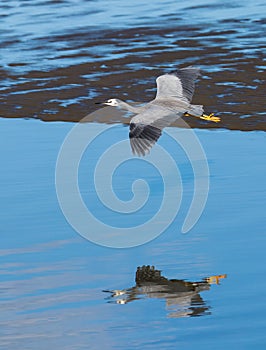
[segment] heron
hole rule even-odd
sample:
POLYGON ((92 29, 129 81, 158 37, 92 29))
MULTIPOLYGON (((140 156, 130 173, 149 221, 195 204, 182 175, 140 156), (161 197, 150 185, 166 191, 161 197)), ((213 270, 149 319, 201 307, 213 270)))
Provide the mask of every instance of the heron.
POLYGON ((219 285, 221 280, 227 278, 227 274, 210 276, 199 281, 189 281, 181 279, 168 279, 161 274, 161 270, 157 270, 154 266, 146 265, 137 267, 135 275, 135 285, 126 289, 106 290, 102 291, 109 294, 106 300, 111 303, 122 304, 126 304, 140 299, 147 298, 165 299, 167 307, 171 310, 170 317, 181 317, 194 316, 202 314, 209 310, 209 308, 201 297, 201 292, 209 290, 213 284, 219 285))
POLYGON ((195 88, 195 82, 200 74, 200 69, 192 66, 178 69, 172 72, 158 76, 156 80, 157 88, 157 92, 155 97, 152 101, 140 106, 133 105, 116 98, 111 98, 104 102, 96 102, 96 103, 118 108, 135 114, 130 121, 129 130, 129 136, 131 147, 133 154, 140 156, 144 156, 149 153, 154 144, 158 141, 164 128, 170 125, 179 118, 185 116, 190 116, 217 123, 221 120, 212 113, 209 115, 204 114, 204 110, 202 105, 193 105, 191 102, 195 88))

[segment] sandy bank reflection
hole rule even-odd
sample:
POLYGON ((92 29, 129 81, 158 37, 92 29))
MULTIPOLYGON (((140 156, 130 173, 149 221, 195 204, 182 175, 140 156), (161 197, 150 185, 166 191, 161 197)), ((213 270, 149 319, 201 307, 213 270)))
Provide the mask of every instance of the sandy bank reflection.
POLYGON ((147 298, 154 298, 165 299, 166 303, 166 308, 168 312, 168 317, 189 317, 210 314, 210 307, 203 299, 200 294, 202 292, 210 289, 212 284, 219 284, 221 279, 228 277, 224 274, 224 275, 211 276, 195 282, 176 279, 168 279, 161 275, 161 270, 156 270, 154 266, 146 266, 138 267, 135 276, 135 286, 126 289, 118 290, 103 290, 110 294, 106 299, 109 303, 125 304, 137 300, 147 298))

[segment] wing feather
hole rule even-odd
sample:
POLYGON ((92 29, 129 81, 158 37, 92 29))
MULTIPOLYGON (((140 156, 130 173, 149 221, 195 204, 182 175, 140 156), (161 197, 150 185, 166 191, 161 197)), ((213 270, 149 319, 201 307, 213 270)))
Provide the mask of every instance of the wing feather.
POLYGON ((156 80, 157 84, 157 90, 156 99, 185 99, 190 102, 193 96, 195 87, 195 82, 197 78, 200 74, 200 69, 192 67, 187 67, 178 70, 171 73, 159 76, 156 80))
POLYGON ((134 154, 140 155, 144 156, 145 154, 149 152, 149 151, 159 138, 161 135, 161 130, 153 126, 148 124, 140 123, 134 124, 136 123, 132 122, 130 124, 130 130, 129 135, 131 147, 134 154))
POLYGON ((133 154, 139 155, 139 156, 147 154, 160 137, 162 133, 163 128, 170 125, 174 121, 179 117, 179 115, 168 110, 157 106, 150 106, 146 111, 135 116, 131 119, 130 126, 129 134, 130 142, 133 154))

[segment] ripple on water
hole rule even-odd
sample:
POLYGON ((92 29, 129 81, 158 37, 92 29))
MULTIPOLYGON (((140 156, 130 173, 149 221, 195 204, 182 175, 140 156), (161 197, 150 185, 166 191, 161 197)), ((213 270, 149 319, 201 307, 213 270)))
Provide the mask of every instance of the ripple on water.
MULTIPOLYGON (((264 91, 265 71, 263 63, 263 52, 265 48, 265 20, 263 16, 263 5, 257 0, 251 5, 239 1, 222 3, 217 1, 211 3, 194 1, 188 6, 170 0, 162 6, 160 1, 138 5, 126 4, 123 8, 118 8, 116 0, 106 1, 79 1, 78 5, 72 1, 35 1, 29 3, 12 1, 0 5, 4 18, 0 26, 2 55, 0 59, 2 80, 0 91, 1 108, 0 113, 2 117, 37 117, 43 120, 54 120, 77 121, 87 114, 95 110, 94 101, 113 97, 128 98, 134 101, 148 101, 154 97, 156 76, 180 66, 195 65, 201 67, 203 74, 197 85, 194 102, 204 104, 207 112, 217 112, 223 119, 219 125, 208 124, 199 120, 187 120, 191 126, 200 128, 219 127, 231 129, 250 130, 266 130, 264 107, 264 91), (247 123, 242 115, 253 117, 253 123, 247 123)), ((107 121, 104 115, 102 121, 107 121)))

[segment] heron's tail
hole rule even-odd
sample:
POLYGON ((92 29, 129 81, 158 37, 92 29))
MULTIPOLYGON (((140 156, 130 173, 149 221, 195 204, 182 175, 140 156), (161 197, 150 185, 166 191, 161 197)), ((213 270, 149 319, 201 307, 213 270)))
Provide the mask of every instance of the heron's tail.
POLYGON ((201 116, 204 112, 203 106, 201 105, 190 105, 190 106, 187 112, 188 114, 196 117, 201 116))

